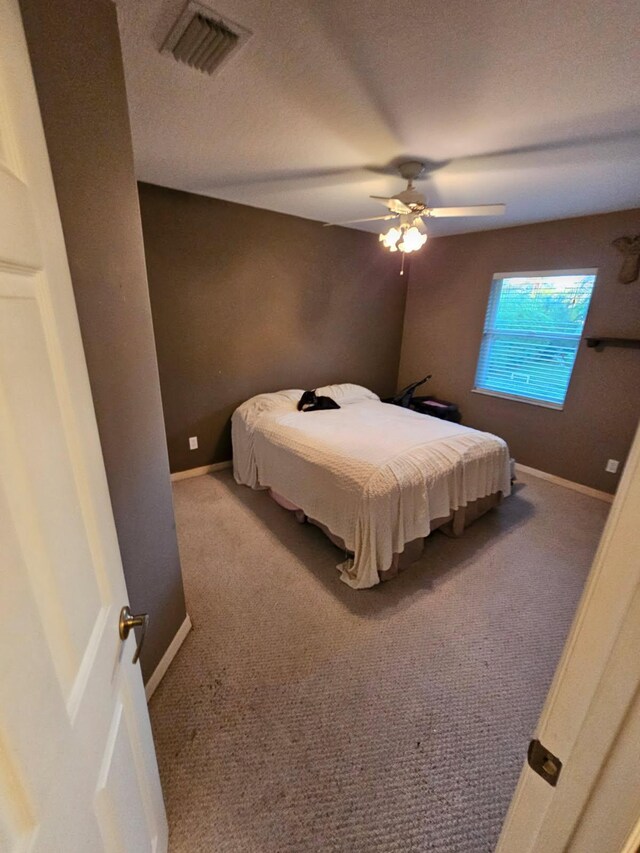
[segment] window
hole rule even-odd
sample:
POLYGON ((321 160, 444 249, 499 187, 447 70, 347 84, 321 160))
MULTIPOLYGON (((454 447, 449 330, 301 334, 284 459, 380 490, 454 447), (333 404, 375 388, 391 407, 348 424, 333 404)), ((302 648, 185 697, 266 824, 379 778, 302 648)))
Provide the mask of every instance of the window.
POLYGON ((475 380, 474 391, 561 409, 564 403, 595 281, 597 269, 575 271, 496 274, 493 279, 475 380))

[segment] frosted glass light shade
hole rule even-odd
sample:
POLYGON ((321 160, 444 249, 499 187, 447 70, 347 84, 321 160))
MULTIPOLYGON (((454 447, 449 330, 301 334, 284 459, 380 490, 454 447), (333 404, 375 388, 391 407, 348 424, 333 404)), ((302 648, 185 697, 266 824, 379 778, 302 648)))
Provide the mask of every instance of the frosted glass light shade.
POLYGON ((399 228, 393 227, 385 234, 379 234, 379 241, 392 252, 398 251, 397 244, 402 235, 402 230, 399 228))
POLYGON ((412 226, 404 231, 402 241, 398 244, 398 248, 403 252, 408 253, 419 250, 427 241, 427 233, 422 233, 416 226, 412 226))
POLYGON ((389 231, 379 235, 379 241, 392 252, 400 251, 404 253, 410 253, 418 250, 427 242, 427 234, 423 231, 424 227, 421 221, 413 219, 413 223, 418 222, 419 226, 410 222, 401 221, 399 225, 391 227, 389 231))

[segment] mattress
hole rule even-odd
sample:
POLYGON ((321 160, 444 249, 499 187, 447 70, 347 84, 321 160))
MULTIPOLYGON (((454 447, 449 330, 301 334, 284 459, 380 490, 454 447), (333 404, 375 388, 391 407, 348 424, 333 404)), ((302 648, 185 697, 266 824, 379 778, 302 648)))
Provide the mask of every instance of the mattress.
POLYGON ((475 500, 500 492, 506 497, 510 492, 509 448, 499 437, 381 402, 373 392, 355 385, 334 385, 316 391, 337 400, 341 409, 299 413, 295 407, 303 391, 297 389, 260 395, 239 406, 232 418, 233 462, 235 480, 252 488, 271 489, 326 526, 355 555, 340 565, 342 581, 359 590, 376 585, 395 553, 402 553, 405 543, 429 535, 432 520, 443 517, 475 500))

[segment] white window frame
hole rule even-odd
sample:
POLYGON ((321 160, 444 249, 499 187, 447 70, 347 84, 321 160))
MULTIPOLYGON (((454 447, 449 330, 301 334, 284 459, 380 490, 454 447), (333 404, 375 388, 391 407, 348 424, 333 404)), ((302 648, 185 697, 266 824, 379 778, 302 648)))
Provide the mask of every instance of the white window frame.
MULTIPOLYGON (((571 269, 531 271, 498 272, 493 275, 483 321, 483 328, 474 376, 474 385, 470 392, 484 395, 504 399, 559 411, 564 410, 564 403, 560 404, 478 387, 475 384, 486 331, 489 302, 496 281, 511 278, 526 278, 564 276, 594 276, 594 290, 597 283, 598 268, 582 268, 578 269, 571 269)), ((575 360, 567 388, 567 395, 575 366, 575 360)), ((557 338, 566 338, 572 336, 558 333, 557 338)), ((589 304, 585 326, 591 307, 591 303, 593 292, 589 304)), ((545 334, 545 337, 553 337, 553 335, 545 334)))

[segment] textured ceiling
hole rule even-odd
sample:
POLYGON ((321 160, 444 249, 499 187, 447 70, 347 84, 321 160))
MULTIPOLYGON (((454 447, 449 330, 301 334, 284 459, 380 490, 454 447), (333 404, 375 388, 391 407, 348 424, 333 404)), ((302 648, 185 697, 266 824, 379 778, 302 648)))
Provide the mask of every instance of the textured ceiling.
MULTIPOLYGON (((635 0, 389 0, 210 0, 211 7, 252 30, 255 35, 212 78, 190 69, 157 50, 185 0, 117 0, 121 30, 137 172, 140 180, 324 221, 338 221, 385 213, 368 194, 389 195, 405 187, 403 181, 383 169, 403 155, 431 161, 436 167, 420 186, 433 206, 507 202, 505 218, 433 220, 428 227, 433 234, 454 233, 640 206, 640 4, 635 0)), ((358 227, 381 231, 380 222, 358 227)))

